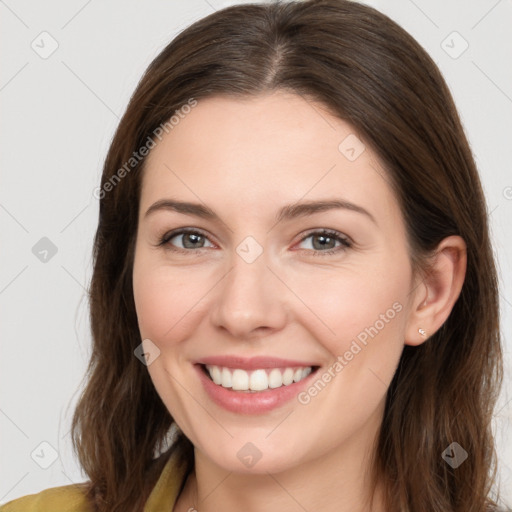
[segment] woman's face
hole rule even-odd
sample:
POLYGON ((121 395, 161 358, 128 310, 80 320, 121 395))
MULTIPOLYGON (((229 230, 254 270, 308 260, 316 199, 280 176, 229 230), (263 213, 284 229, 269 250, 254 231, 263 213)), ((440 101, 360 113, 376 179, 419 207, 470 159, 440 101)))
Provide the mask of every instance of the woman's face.
POLYGON ((205 460, 227 470, 241 472, 278 472, 324 456, 365 449, 381 424, 385 396, 407 338, 413 301, 421 289, 413 282, 403 219, 388 179, 375 154, 358 139, 350 125, 326 112, 324 108, 299 96, 281 92, 244 100, 214 97, 199 101, 149 153, 144 173, 133 275, 135 302, 141 336, 150 359, 147 368, 156 389, 172 416, 205 460), (207 362, 217 383, 206 375, 207 362), (191 203, 195 206, 172 206, 171 202, 191 203))

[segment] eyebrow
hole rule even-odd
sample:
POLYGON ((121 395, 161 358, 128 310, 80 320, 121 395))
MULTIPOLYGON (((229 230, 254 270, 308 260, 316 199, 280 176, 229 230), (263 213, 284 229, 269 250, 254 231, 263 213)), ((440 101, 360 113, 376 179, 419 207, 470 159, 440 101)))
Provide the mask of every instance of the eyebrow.
MULTIPOLYGON (((371 221, 377 225, 377 221, 371 213, 362 207, 348 201, 340 199, 332 199, 328 200, 311 201, 287 205, 280 209, 275 219, 276 223, 283 221, 306 216, 320 212, 336 209, 343 209, 353 211, 367 216, 371 221)), ((161 199, 150 206, 146 212, 145 217, 157 211, 173 211, 184 214, 191 215, 211 220, 220 220, 219 216, 212 210, 208 207, 202 204, 168 199, 161 199)))

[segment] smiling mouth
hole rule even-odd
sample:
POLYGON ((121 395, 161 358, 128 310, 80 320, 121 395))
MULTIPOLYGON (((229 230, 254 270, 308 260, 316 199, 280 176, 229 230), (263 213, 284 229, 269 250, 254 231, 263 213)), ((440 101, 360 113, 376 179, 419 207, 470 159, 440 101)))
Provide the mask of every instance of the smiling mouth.
POLYGON ((209 379, 217 385, 224 388, 247 393, 254 393, 276 389, 289 386, 295 383, 299 382, 318 370, 319 366, 268 368, 255 369, 248 371, 237 368, 231 368, 214 365, 209 365, 201 364, 202 369, 209 379))

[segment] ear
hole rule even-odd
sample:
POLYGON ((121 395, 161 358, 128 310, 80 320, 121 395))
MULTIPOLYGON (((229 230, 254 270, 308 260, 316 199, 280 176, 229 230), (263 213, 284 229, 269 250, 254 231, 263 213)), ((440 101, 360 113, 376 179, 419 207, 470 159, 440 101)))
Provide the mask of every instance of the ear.
POLYGON ((439 244, 431 261, 432 267, 428 275, 415 284, 408 322, 405 333, 405 344, 415 346, 422 344, 440 328, 449 316, 462 288, 466 272, 467 258, 466 244, 460 236, 453 235, 446 238, 439 244), (420 333, 419 329, 425 330, 425 336, 420 333))

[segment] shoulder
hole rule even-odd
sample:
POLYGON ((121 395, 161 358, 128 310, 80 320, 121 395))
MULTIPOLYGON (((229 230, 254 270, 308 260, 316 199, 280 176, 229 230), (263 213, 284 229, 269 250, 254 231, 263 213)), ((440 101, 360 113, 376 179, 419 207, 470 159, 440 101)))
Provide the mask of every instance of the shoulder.
MULTIPOLYGON (((0 507, 0 512, 94 512, 94 508, 87 499, 86 494, 87 487, 90 482, 83 482, 64 486, 49 488, 35 494, 27 495, 11 501, 0 507)), ((164 510, 172 510, 190 469, 187 458, 187 454, 180 445, 174 445, 157 460, 154 467, 158 478, 151 492, 144 509, 149 512, 160 512, 164 510)))
POLYGON ((87 500, 85 494, 85 488, 84 484, 71 484, 71 485, 49 488, 35 494, 31 494, 13 500, 0 507, 0 512, 57 512, 61 511, 70 512, 94 512, 87 500))

